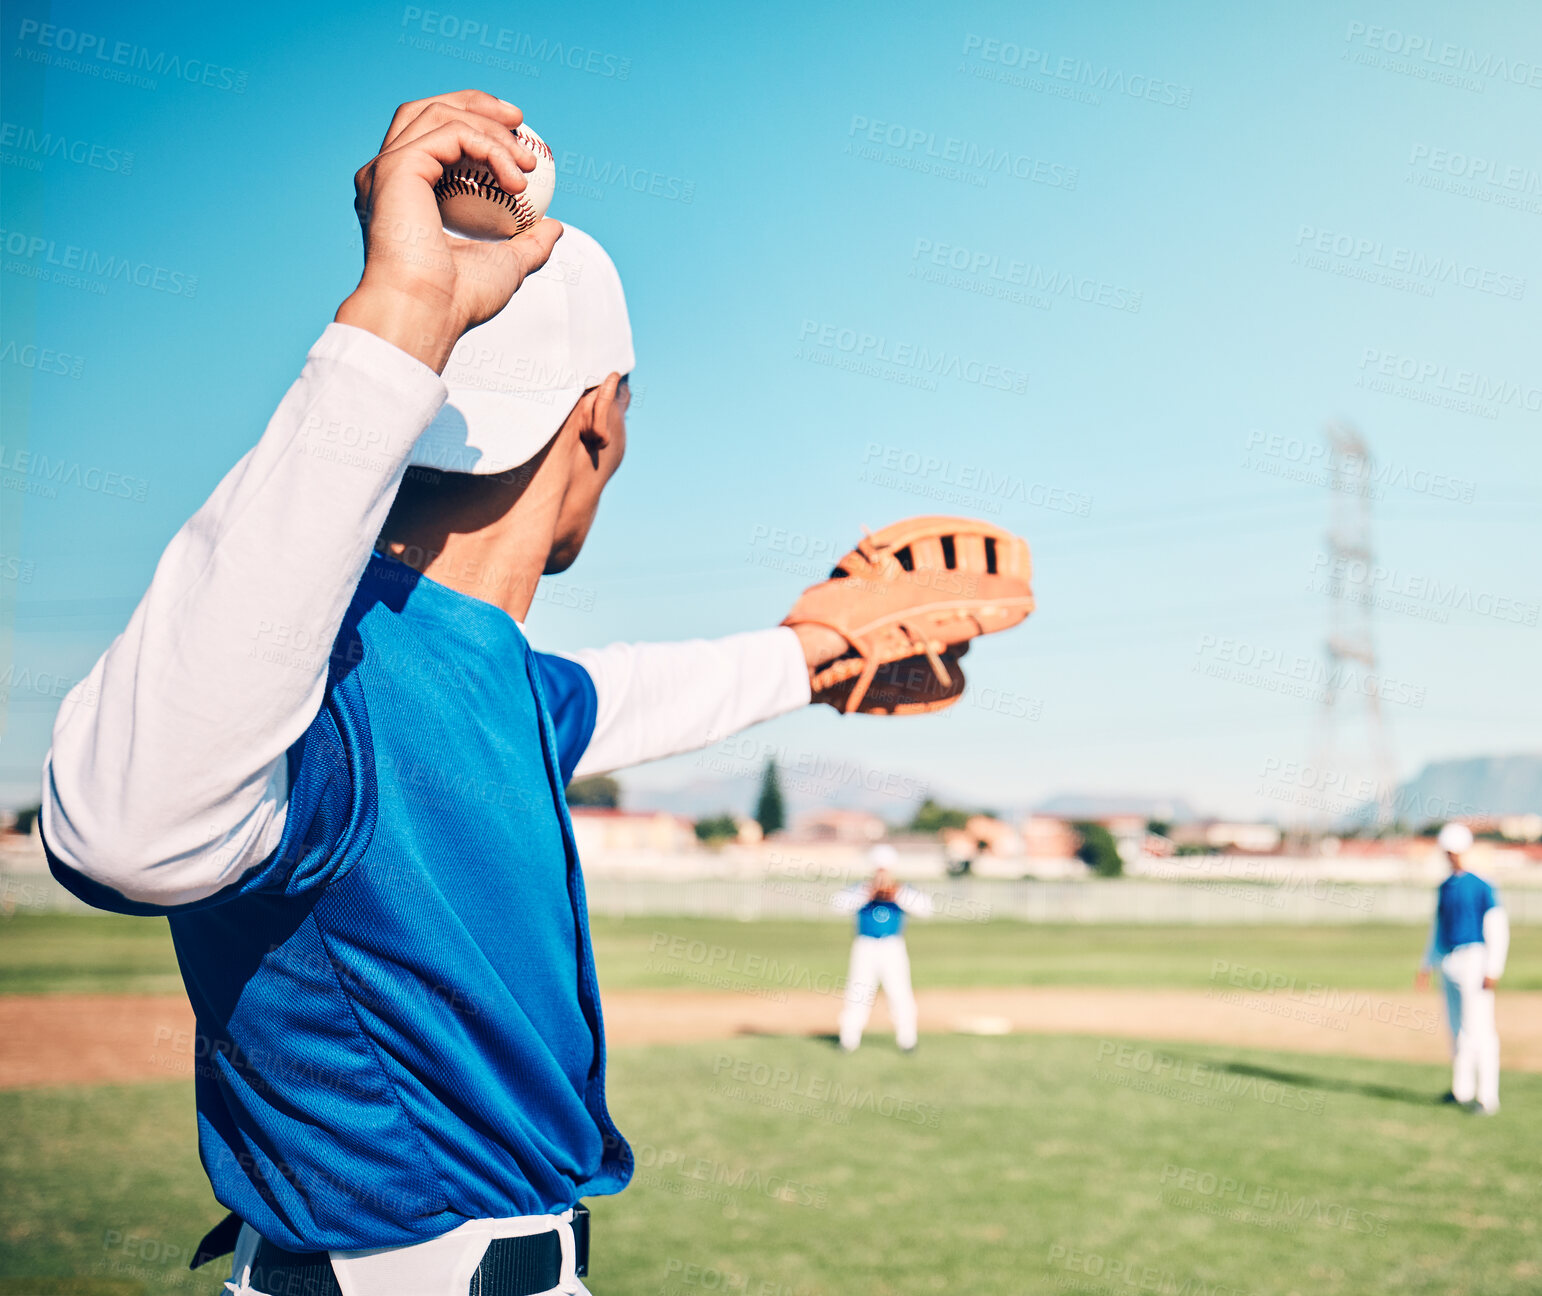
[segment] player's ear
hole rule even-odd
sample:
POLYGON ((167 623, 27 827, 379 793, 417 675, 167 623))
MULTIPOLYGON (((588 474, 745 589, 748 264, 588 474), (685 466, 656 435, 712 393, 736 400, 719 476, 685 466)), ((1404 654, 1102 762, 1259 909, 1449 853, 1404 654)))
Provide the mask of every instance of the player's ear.
POLYGON ((624 378, 619 373, 611 372, 599 386, 585 393, 585 401, 592 395, 593 399, 589 403, 589 412, 580 434, 582 440, 591 457, 597 459, 598 454, 611 443, 611 415, 618 398, 618 390, 624 378))

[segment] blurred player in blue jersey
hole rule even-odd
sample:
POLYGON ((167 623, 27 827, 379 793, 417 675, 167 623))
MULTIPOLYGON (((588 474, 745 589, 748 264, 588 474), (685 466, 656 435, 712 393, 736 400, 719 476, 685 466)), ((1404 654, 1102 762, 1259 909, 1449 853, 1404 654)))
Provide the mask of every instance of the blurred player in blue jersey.
POLYGON ((933 909, 930 898, 912 886, 897 884, 891 870, 898 857, 892 845, 877 845, 868 854, 874 872, 871 882, 850 887, 835 897, 836 908, 855 914, 857 933, 853 943, 839 1032, 841 1048, 849 1052, 858 1048, 879 987, 886 993, 899 1047, 908 1053, 917 1046, 917 1010, 911 983, 909 958, 903 931, 907 915, 929 916, 933 909))
POLYGON ((1415 981, 1420 989, 1428 986, 1431 968, 1438 965, 1443 982, 1452 1041, 1453 1071, 1451 1090, 1444 1100, 1459 1103, 1476 1114, 1495 1115, 1499 1107, 1499 1044, 1495 1016, 1495 987, 1504 970, 1509 944, 1508 919, 1491 884, 1465 868, 1462 857, 1473 845, 1473 833, 1463 824, 1451 823, 1442 828, 1437 842, 1449 859, 1451 873, 1439 887, 1436 911, 1429 944, 1415 981))

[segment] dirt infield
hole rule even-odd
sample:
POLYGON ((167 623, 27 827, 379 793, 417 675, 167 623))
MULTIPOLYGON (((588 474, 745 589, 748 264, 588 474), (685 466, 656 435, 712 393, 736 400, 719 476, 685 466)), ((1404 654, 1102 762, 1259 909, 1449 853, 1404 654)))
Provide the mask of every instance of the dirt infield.
MULTIPOLYGON (((1075 1034, 1231 1045, 1438 1063, 1447 1060, 1447 1041, 1436 996, 1372 991, 1331 991, 1311 997, 1173 990, 1026 987, 932 990, 919 992, 922 1032, 1075 1034)), ((0 1089, 190 1077, 197 1062, 191 1009, 177 996, 52 996, 0 996, 0 1089)), ((817 994, 617 990, 605 995, 607 1038, 611 1047, 731 1038, 742 1034, 820 1034, 833 1032, 840 1003, 832 996, 817 994)), ((1499 1023, 1507 1069, 1542 1072, 1542 992, 1518 992, 1499 996, 1499 1023)), ((888 1030, 887 1013, 880 999, 872 1029, 888 1030)))

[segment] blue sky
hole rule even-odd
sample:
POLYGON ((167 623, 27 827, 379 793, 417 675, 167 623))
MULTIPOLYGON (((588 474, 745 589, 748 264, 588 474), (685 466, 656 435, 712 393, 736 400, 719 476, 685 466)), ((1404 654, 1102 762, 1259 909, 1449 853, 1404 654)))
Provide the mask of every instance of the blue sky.
MULTIPOLYGON (((1312 683, 1327 625, 1323 425, 1351 420, 1376 453, 1373 599, 1394 764, 1403 777, 1438 757, 1536 750, 1542 399, 1538 337, 1542 12, 1518 0, 1466 8, 1401 4, 1011 6, 564 6, 544 11, 457 0, 451 6, 266 4, 253 11, 17 3, 4 22, 3 488, 0 492, 0 662, 9 681, 0 800, 31 800, 59 683, 79 679, 125 621, 165 542, 254 438, 360 266, 350 182, 400 101, 472 83, 520 103, 561 163, 553 213, 606 243, 627 284, 639 356, 629 453, 581 561, 536 604, 529 630, 543 647, 721 633, 771 623, 859 532, 919 511, 979 514, 1024 534, 1034 549, 1039 610, 1022 629, 975 648, 969 701, 924 721, 841 719, 822 709, 782 720, 739 745, 630 774, 634 792, 752 770, 772 746, 791 764, 849 771, 815 786, 929 787, 975 804, 1026 805, 1063 790, 1177 794, 1203 809, 1242 814, 1297 807, 1321 709, 1312 683), (72 466, 59 485, 14 467, 19 450, 72 466), (132 266, 129 279, 69 270, 72 258, 132 266)), ((1346 779, 1370 767, 1349 725, 1334 764, 1346 779)))

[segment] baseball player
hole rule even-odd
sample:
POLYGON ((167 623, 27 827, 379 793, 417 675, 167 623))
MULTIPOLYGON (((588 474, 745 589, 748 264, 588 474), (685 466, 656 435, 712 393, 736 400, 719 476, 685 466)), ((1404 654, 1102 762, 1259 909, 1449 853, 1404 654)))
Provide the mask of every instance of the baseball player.
POLYGON ((807 590, 782 626, 710 641, 614 646, 565 656, 536 651, 524 628, 540 579, 574 563, 625 450, 633 344, 620 276, 594 239, 548 220, 498 244, 456 239, 444 232, 433 191, 445 168, 470 159, 516 196, 537 159, 513 134, 520 110, 475 90, 400 106, 378 154, 354 176, 365 269, 253 446, 171 541, 127 626, 61 708, 43 773, 42 834, 54 875, 77 896, 110 911, 167 916, 198 1025, 197 1118, 201 1160, 229 1217, 207 1237, 194 1261, 234 1251, 230 1291, 247 1294, 513 1296, 583 1292, 589 1240, 581 1196, 621 1191, 633 1157, 606 1110, 604 1037, 580 871, 563 789, 570 780, 693 749, 815 700, 891 715, 948 705, 964 687, 956 661, 972 636, 1018 623, 1032 608, 1026 544, 986 523, 926 518, 870 535, 848 559, 866 574, 807 590))
POLYGON ((930 897, 912 886, 897 884, 891 870, 898 857, 893 847, 882 843, 871 848, 867 859, 874 870, 871 881, 850 887, 837 894, 833 902, 840 911, 856 914, 856 925, 839 1028, 840 1045, 846 1052, 856 1051, 880 986, 887 996, 899 1049, 909 1053, 917 1045, 917 1010, 911 983, 909 958, 903 931, 907 915, 929 916, 933 909, 930 897))
POLYGON ((169 544, 131 621, 60 710, 44 772, 42 831, 55 877, 92 905, 168 918, 198 1027, 197 1121, 201 1160, 230 1217, 206 1238, 198 1260, 234 1250, 230 1292, 394 1295, 584 1293, 588 1223, 579 1198, 621 1190, 633 1160, 606 1107, 604 1038, 583 891, 563 789, 570 779, 697 747, 810 701, 810 668, 845 650, 841 636, 816 624, 773 628, 709 642, 617 646, 567 657, 534 651, 523 626, 541 577, 573 563, 624 451, 633 343, 619 276, 595 240, 547 220, 504 244, 457 241, 443 231, 432 190, 445 165, 470 157, 516 194, 536 160, 510 136, 520 110, 487 94, 466 90, 402 105, 377 156, 355 175, 366 267, 255 444, 169 544))
POLYGON ((1415 982, 1420 990, 1428 986, 1431 967, 1440 968, 1452 1041, 1453 1068, 1451 1088, 1443 1100, 1461 1104, 1475 1114, 1496 1115, 1499 1108, 1499 1042, 1495 1018, 1495 988, 1504 971, 1509 943, 1508 918, 1492 885, 1465 868, 1462 857, 1473 845, 1473 834, 1464 824, 1448 823, 1439 832, 1438 845, 1447 855, 1451 874, 1440 885, 1430 939, 1415 982))

